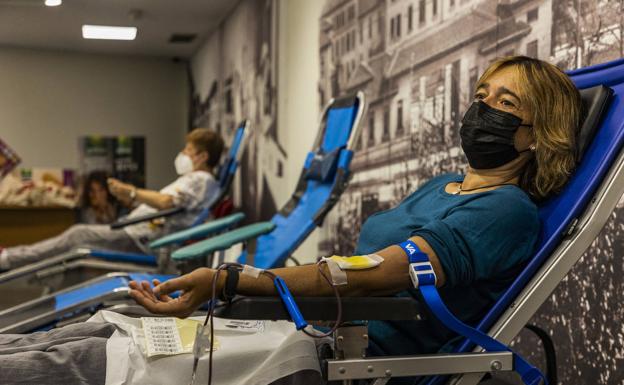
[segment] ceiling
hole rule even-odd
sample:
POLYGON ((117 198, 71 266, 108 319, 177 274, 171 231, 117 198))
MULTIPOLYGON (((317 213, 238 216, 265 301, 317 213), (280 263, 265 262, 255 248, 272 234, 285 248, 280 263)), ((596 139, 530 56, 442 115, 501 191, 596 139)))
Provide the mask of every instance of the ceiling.
POLYGON ((63 0, 63 5, 56 7, 46 7, 43 0, 0 0, 0 45, 55 50, 132 55, 189 58, 198 48, 203 40, 215 30, 219 24, 236 6, 240 0, 63 0), (126 26, 134 26, 138 28, 137 39, 132 41, 83 40, 81 33, 82 24, 126 26), (168 42, 173 33, 197 34, 197 38, 192 42, 175 44, 168 42))

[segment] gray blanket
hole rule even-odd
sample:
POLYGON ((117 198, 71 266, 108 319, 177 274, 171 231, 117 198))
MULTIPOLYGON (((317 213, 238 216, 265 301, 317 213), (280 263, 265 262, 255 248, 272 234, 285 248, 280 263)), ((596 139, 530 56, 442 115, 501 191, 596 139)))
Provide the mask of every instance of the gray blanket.
POLYGON ((115 329, 112 324, 88 322, 75 324, 52 330, 48 332, 40 332, 26 335, 8 334, 0 335, 0 383, 8 385, 16 384, 45 385, 104 384, 106 376, 106 342, 115 329))

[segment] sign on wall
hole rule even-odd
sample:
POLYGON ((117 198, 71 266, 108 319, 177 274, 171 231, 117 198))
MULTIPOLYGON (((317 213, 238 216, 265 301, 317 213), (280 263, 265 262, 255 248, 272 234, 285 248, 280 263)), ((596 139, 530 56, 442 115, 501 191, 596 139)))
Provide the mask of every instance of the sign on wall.
POLYGON ((85 176, 94 171, 105 171, 110 175, 127 183, 130 183, 138 187, 145 187, 145 137, 137 137, 119 136, 115 137, 103 136, 87 136, 79 139, 80 174, 85 176))

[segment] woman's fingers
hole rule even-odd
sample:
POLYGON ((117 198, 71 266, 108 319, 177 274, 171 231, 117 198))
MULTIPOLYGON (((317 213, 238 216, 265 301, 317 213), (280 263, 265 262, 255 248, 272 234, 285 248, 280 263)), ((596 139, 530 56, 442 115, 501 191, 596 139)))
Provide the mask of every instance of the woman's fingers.
MULTIPOLYGON (((133 290, 139 291, 143 296, 148 298, 154 301, 160 301, 167 302, 172 300, 172 297, 165 295, 161 295, 157 297, 153 290, 151 285, 146 281, 137 282, 132 280, 129 284, 129 287, 133 290)), ((160 284, 160 281, 153 279, 153 285, 156 286, 160 284)))
POLYGON ((140 284, 134 283, 134 286, 131 282, 130 287, 131 289, 129 293, 130 295, 136 302, 145 307, 149 304, 152 304, 156 302, 151 296, 145 293, 140 284))
MULTIPOLYGON (((170 296, 165 294, 161 294, 160 296, 160 300, 167 302, 172 300, 172 296, 171 298, 170 296)), ((157 279, 153 279, 152 282, 153 286, 156 287, 160 285, 161 283, 162 282, 157 279)))
POLYGON ((157 314, 184 317, 188 316, 192 311, 185 302, 178 299, 173 300, 168 302, 156 301, 149 297, 139 290, 131 290, 130 293, 131 297, 139 304, 152 313, 157 314))
POLYGON ((143 281, 139 282, 132 281, 128 284, 131 289, 141 291, 143 295, 153 299, 153 300, 157 300, 157 299, 153 293, 152 289, 147 281, 143 281))
POLYGON ((158 301, 158 299, 154 293, 151 286, 149 282, 145 281, 142 281, 141 284, 142 289, 145 294, 151 297, 154 301, 158 301))
POLYGON ((135 281, 130 281, 129 286, 132 290, 141 292, 144 295, 148 295, 149 297, 148 293, 145 293, 145 288, 144 290, 143 282, 135 281))
POLYGON ((148 282, 146 281, 140 282, 132 281, 129 283, 130 291, 130 296, 139 304, 152 313, 166 315, 181 317, 186 317, 191 314, 193 310, 189 304, 187 299, 182 299, 178 298, 174 299, 168 296, 163 300, 158 299, 154 294, 148 282))
POLYGON ((186 275, 180 277, 169 280, 161 283, 154 288, 153 292, 158 296, 166 295, 174 292, 180 290, 185 290, 185 291, 189 288, 190 284, 188 276, 186 275))
POLYGON ((210 298, 211 289, 210 284, 214 275, 214 271, 206 268, 200 268, 186 275, 163 282, 155 279, 152 281, 154 288, 146 281, 139 283, 133 281, 130 283, 131 295, 137 302, 151 312, 159 314, 172 315, 183 317, 190 315, 197 307, 210 298), (177 298, 172 298, 169 294, 173 293, 182 290, 182 294, 177 298))

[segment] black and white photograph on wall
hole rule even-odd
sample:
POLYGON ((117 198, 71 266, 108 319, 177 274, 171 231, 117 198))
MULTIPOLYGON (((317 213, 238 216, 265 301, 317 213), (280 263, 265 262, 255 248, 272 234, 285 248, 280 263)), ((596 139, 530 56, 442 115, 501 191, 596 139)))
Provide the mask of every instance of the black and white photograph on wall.
POLYGON ((249 214, 247 221, 268 220, 277 210, 274 194, 283 176, 283 166, 287 156, 277 124, 277 0, 246 0, 239 3, 231 15, 212 36, 215 41, 213 55, 218 55, 219 61, 218 68, 212 69, 213 77, 209 90, 203 101, 195 95, 192 113, 192 127, 208 127, 218 130, 223 136, 226 143, 230 143, 238 124, 244 119, 250 120, 251 134, 241 163, 240 180, 246 181, 244 186, 238 181, 234 187, 235 202, 245 212, 249 214))
MULTIPOLYGON (((480 75, 493 60, 503 56, 522 55, 544 59, 568 70, 604 62, 624 56, 624 0, 326 0, 320 21, 320 67, 319 100, 321 106, 331 98, 361 90, 365 92, 369 107, 352 164, 353 178, 347 190, 327 219, 321 231, 319 255, 348 255, 353 252, 362 223, 371 214, 394 206, 432 177, 446 172, 463 173, 467 164, 459 146, 459 127, 463 114, 473 100, 473 87, 480 75)), ((598 379, 599 384, 620 384, 624 382, 624 329, 621 325, 624 269, 619 261, 624 251, 624 225, 621 201, 597 240, 531 321, 551 334, 557 348, 560 384, 587 384, 586 378, 598 379)), ((539 365, 543 360, 536 337, 524 332, 515 341, 515 348, 539 365)), ((520 383, 509 375, 509 383, 520 383)))

